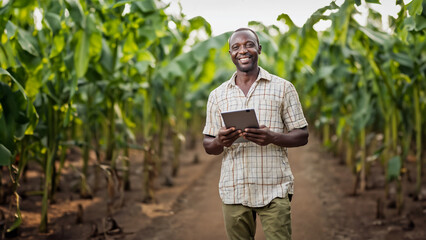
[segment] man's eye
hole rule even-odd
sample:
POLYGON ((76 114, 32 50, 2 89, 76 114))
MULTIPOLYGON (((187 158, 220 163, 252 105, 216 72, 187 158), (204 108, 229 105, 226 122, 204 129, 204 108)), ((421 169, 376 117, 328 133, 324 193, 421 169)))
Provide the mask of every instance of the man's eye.
POLYGON ((237 46, 233 46, 232 49, 234 50, 238 50, 239 47, 237 46))
POLYGON ((249 48, 254 47, 254 44, 253 43, 249 43, 248 42, 247 47, 251 47, 249 48))

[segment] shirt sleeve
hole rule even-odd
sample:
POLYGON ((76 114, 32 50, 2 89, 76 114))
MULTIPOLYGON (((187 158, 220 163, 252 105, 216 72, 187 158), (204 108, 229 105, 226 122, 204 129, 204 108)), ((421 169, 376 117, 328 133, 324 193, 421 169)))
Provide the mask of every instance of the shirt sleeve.
POLYGON ((204 136, 205 135, 217 136, 218 132, 221 127, 222 123, 222 121, 220 113, 215 97, 214 91, 210 93, 207 104, 206 115, 206 123, 203 132, 204 136))
POLYGON ((302 128, 308 125, 308 124, 304 116, 302 108, 297 91, 292 83, 288 82, 288 84, 286 84, 284 96, 284 105, 281 115, 285 124, 287 131, 290 131, 297 128, 302 128))

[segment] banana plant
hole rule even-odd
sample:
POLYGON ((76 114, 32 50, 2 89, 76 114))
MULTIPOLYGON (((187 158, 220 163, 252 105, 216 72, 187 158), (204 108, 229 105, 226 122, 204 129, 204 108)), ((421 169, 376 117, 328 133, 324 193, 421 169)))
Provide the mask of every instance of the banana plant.
POLYGON ((391 18, 391 25, 394 29, 394 35, 397 40, 398 45, 392 53, 390 57, 395 64, 391 66, 396 66, 393 70, 396 81, 403 82, 406 87, 405 96, 412 96, 409 98, 404 98, 407 102, 406 108, 414 118, 409 117, 406 122, 406 127, 414 126, 415 136, 415 153, 417 165, 416 182, 416 189, 415 196, 418 197, 421 189, 421 181, 423 173, 422 140, 424 136, 424 118, 423 120, 425 105, 424 97, 425 81, 425 75, 424 71, 425 67, 424 55, 425 39, 424 34, 426 30, 424 23, 426 16, 426 2, 419 0, 414 0, 407 5, 400 1, 396 2, 401 8, 397 18, 391 18))

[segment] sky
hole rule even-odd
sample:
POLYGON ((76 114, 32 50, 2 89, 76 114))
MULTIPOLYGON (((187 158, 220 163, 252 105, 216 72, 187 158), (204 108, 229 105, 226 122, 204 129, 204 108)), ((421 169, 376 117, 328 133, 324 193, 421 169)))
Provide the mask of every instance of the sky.
MULTIPOLYGON (((287 13, 297 26, 302 26, 311 15, 318 9, 330 4, 332 0, 238 0, 162 0, 166 3, 171 3, 169 9, 166 10, 167 13, 179 13, 179 7, 178 2, 181 3, 183 13, 187 16, 188 19, 197 16, 203 16, 212 26, 213 35, 218 35, 225 32, 235 30, 241 27, 247 27, 249 21, 257 21, 261 22, 265 25, 270 25, 274 24, 281 28, 284 24, 276 20, 281 13, 287 13)), ((395 5, 396 0, 381 0, 382 5, 370 4, 375 10, 387 15, 390 14, 396 17, 398 9, 395 5)), ((328 27, 332 23, 323 21, 318 24, 317 30, 323 30, 328 27)), ((336 2, 339 6, 344 0, 338 0, 336 2)), ((366 8, 361 6, 358 10, 362 11, 366 8)), ((362 16, 359 16, 359 21, 363 21, 362 16)), ((404 0, 405 4, 412 0, 404 0)), ((387 16, 383 18, 387 22, 387 16)))

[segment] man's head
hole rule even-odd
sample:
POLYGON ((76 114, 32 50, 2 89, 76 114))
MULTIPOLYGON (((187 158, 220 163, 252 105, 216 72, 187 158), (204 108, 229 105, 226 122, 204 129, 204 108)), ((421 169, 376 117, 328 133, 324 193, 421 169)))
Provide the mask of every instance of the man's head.
POLYGON ((244 72, 248 72, 253 70, 257 70, 258 66, 258 55, 261 54, 261 47, 257 34, 252 30, 248 28, 240 28, 235 31, 229 38, 229 51, 231 58, 233 62, 236 66, 239 71, 244 72))

